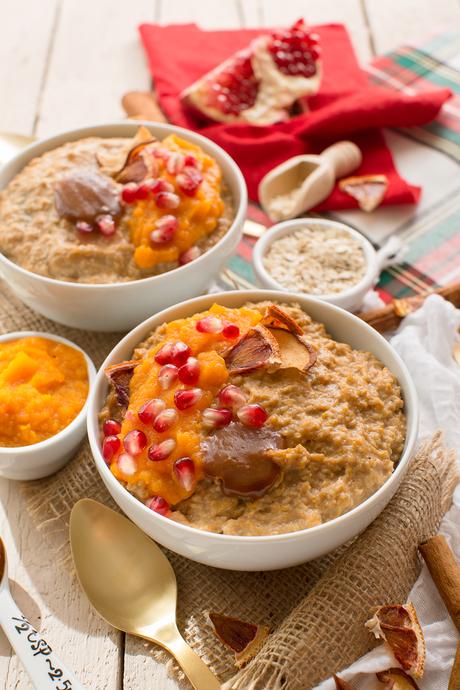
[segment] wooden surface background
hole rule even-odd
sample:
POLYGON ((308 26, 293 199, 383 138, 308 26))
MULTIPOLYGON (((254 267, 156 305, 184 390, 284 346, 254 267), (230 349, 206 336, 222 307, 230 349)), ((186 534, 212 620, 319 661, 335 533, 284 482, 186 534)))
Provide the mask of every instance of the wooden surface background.
MULTIPOLYGON (((303 15, 310 23, 345 22, 350 32, 359 58, 363 62, 404 42, 418 40, 438 30, 460 30, 460 0, 0 0, 0 129, 42 136, 70 127, 111 120, 122 116, 120 97, 127 90, 149 88, 149 77, 136 29, 139 23, 148 21, 166 23, 194 21, 207 28, 287 24, 303 15)), ((20 485, 0 479, 0 530, 8 549, 12 590, 19 605, 89 690, 174 690, 177 686, 164 665, 157 663, 148 652, 148 645, 114 631, 93 613, 86 599, 65 568, 59 566, 50 535, 39 532, 27 512, 20 485)), ((32 686, 0 630, 0 687, 9 690, 29 690, 32 686)))

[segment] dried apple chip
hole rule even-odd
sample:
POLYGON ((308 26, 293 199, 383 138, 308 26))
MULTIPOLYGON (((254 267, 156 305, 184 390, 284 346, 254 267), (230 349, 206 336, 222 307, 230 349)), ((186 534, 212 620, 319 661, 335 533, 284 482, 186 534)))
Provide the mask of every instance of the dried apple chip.
POLYGON ((333 674, 334 682, 335 680, 336 690, 356 690, 354 686, 349 683, 335 674, 333 674))
POLYGON ((401 668, 391 668, 385 671, 376 673, 377 679, 381 682, 386 684, 384 690, 420 690, 419 687, 413 678, 405 673, 401 668))
POLYGON ((390 647, 392 652, 404 671, 417 678, 423 675, 425 659, 426 654, 424 636, 413 605, 409 603, 404 605, 388 605, 379 607, 373 617, 364 625, 378 638, 383 638, 390 647))
POLYGON ((384 175, 364 175, 345 178, 339 181, 339 189, 343 192, 356 199, 361 210, 371 212, 377 208, 383 200, 388 186, 388 178, 384 175))
MULTIPOLYGON (((143 155, 145 148, 155 142, 151 138, 150 140, 139 143, 130 150, 122 169, 116 174, 115 178, 118 183, 125 184, 131 182, 139 183, 146 177, 149 172, 149 165, 144 155, 143 155)), ((153 156, 150 156, 150 164, 154 161, 153 156)))
POLYGON ((129 152, 140 144, 147 142, 150 143, 153 141, 152 134, 145 126, 140 126, 131 142, 121 147, 117 146, 116 149, 102 149, 96 153, 96 159, 101 170, 105 174, 115 177, 125 166, 129 152))
POLYGON ((243 621, 237 618, 225 616, 225 615, 210 612, 208 615, 212 625, 214 632, 219 639, 234 652, 236 666, 241 667, 256 655, 268 636, 270 629, 268 625, 259 625, 243 621))
POLYGON ((130 381, 135 367, 139 364, 140 360, 129 360, 109 367, 104 371, 114 389, 118 404, 124 412, 128 408, 130 393, 130 381))
POLYGON ((281 364, 281 358, 278 344, 276 339, 269 330, 263 326, 259 325, 251 329, 226 353, 225 359, 227 367, 230 373, 235 374, 246 374, 263 367, 266 368, 277 369, 281 364))

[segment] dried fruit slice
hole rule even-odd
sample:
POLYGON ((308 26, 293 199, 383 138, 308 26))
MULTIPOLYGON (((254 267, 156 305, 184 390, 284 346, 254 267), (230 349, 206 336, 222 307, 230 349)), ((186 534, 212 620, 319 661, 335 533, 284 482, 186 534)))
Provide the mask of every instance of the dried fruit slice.
POLYGON ((257 124, 270 124, 288 118, 291 105, 300 98, 317 92, 320 84, 320 59, 319 36, 308 28, 300 19, 292 27, 261 36, 251 42, 248 48, 238 52, 182 92, 181 99, 185 105, 207 119, 219 122, 245 121, 257 124))
POLYGON ((275 370, 281 366, 281 353, 276 338, 272 335, 271 331, 263 326, 259 325, 254 328, 249 330, 227 353, 225 357, 226 366, 231 374, 246 374, 263 367, 269 369, 275 370))
POLYGON ((146 157, 144 154, 146 148, 155 142, 151 137, 150 140, 136 144, 129 152, 122 168, 115 176, 116 181, 122 184, 125 184, 133 182, 138 183, 148 176, 153 176, 152 173, 156 171, 156 165, 153 156, 146 157), (155 171, 151 167, 155 165, 155 171))
POLYGON ((129 152, 139 144, 146 142, 151 142, 153 139, 151 132, 144 126, 140 126, 130 143, 122 147, 118 146, 114 149, 101 149, 96 154, 96 159, 102 173, 114 177, 120 172, 126 162, 129 152))
POLYGON ((388 605, 379 607, 373 617, 364 625, 378 638, 383 638, 387 643, 396 659, 404 671, 417 678, 423 675, 425 659, 425 643, 423 633, 413 605, 409 603, 404 605, 388 605))
POLYGON ((383 200, 388 186, 388 178, 384 175, 364 175, 345 178, 339 181, 339 189, 343 192, 356 199, 361 210, 371 212, 377 208, 383 200))
POLYGON ((335 680, 336 690, 356 690, 354 686, 349 683, 335 674, 333 674, 334 682, 335 680))
POLYGON ((269 635, 270 630, 269 626, 255 624, 243 621, 237 618, 226 616, 222 614, 210 612, 208 615, 214 632, 219 639, 235 653, 235 662, 238 667, 241 667, 256 655, 269 635))
POLYGON ((386 684, 384 690, 419 690, 419 687, 413 678, 405 673, 401 668, 391 668, 385 671, 376 673, 377 679, 381 682, 386 684))
POLYGON ((139 364, 140 360, 129 360, 109 367, 104 371, 114 389, 117 401, 122 413, 126 411, 129 403, 130 391, 130 381, 135 367, 139 364))

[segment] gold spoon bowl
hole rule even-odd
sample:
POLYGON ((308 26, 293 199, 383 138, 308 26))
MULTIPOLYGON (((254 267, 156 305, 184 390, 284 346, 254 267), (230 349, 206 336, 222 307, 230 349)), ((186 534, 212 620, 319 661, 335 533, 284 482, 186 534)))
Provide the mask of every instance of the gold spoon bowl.
POLYGON ((119 630, 152 641, 166 649, 173 655, 196 690, 217 690, 221 687, 219 681, 200 658, 187 644, 180 634, 176 624, 177 585, 174 572, 169 562, 158 546, 127 518, 99 503, 89 499, 82 499, 75 504, 70 518, 70 539, 73 558, 79 580, 92 605, 103 619, 119 630))

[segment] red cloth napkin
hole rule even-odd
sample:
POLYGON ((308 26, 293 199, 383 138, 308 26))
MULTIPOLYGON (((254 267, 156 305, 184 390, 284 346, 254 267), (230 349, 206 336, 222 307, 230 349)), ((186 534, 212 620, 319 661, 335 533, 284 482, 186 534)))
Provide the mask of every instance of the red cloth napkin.
MULTIPOLYGON (((369 85, 366 74, 359 68, 347 31, 343 25, 323 25, 315 27, 321 38, 323 62, 323 78, 319 92, 308 100, 309 112, 295 117, 288 121, 268 126, 257 126, 240 123, 203 125, 182 107, 178 96, 183 89, 266 30, 203 31, 193 24, 162 26, 146 24, 139 27, 160 104, 172 123, 198 131, 222 146, 238 163, 245 177, 251 198, 257 201, 257 186, 264 175, 271 169, 288 158, 303 153, 317 153, 336 141, 345 138, 356 142, 363 152, 363 164, 354 174, 386 174, 390 183, 383 204, 417 203, 421 188, 410 185, 400 177, 379 128, 422 125, 435 118, 442 105, 451 95, 449 89, 441 89, 410 96, 392 90, 369 85)), ((324 210, 356 207, 356 201, 336 188, 319 209, 324 210)))

